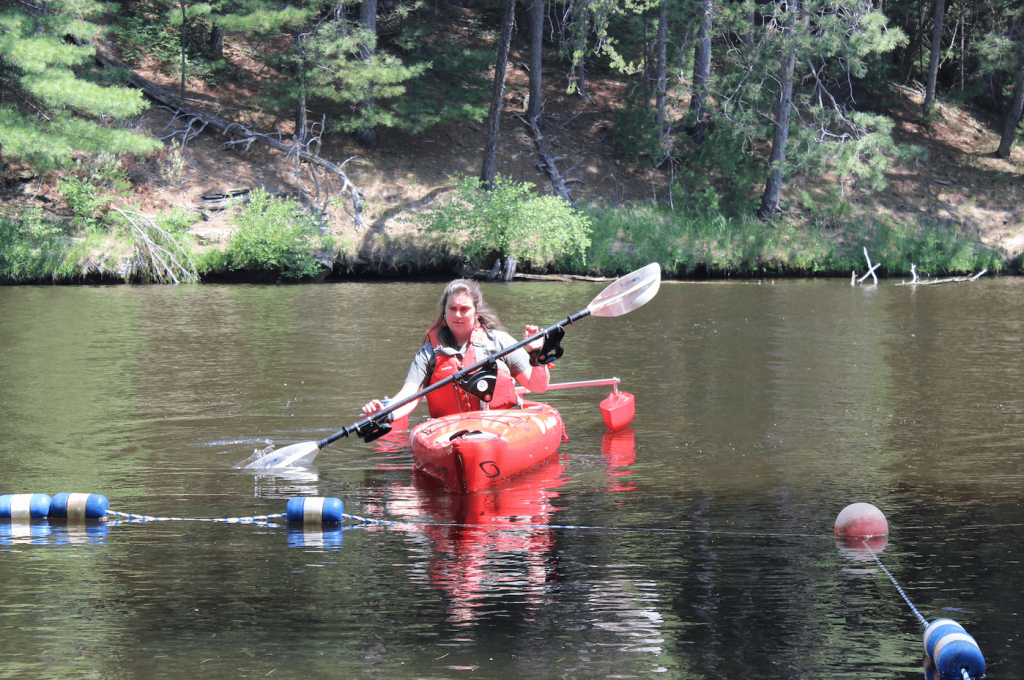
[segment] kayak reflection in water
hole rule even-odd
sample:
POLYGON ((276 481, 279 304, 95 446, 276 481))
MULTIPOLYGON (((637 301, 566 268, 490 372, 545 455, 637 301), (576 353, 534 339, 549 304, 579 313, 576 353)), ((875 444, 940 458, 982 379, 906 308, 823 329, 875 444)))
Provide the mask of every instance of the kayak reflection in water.
MULTIPOLYGON (((458 279, 448 284, 440 301, 439 316, 424 335, 424 344, 415 355, 402 388, 391 400, 400 401, 433 384, 444 380, 465 366, 469 366, 518 342, 504 330, 496 314, 484 301, 478 284, 472 280, 458 279)), ((536 355, 543 345, 543 337, 496 360, 498 375, 492 399, 488 404, 450 383, 426 395, 430 416, 436 418, 465 412, 492 409, 513 408, 522 404, 515 390, 515 381, 532 392, 545 392, 549 382, 549 366, 538 365, 536 355)), ((397 421, 410 414, 422 399, 417 399, 396 409, 388 416, 397 421)), ((374 399, 361 408, 364 417, 384 409, 384 402, 374 399)), ((524 338, 541 331, 538 326, 526 325, 524 338)))

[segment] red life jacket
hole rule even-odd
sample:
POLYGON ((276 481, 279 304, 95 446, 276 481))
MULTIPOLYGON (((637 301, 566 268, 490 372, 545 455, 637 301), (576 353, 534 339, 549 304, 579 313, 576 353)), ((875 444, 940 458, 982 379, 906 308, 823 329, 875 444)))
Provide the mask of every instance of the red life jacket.
MULTIPOLYGON (((448 355, 436 350, 444 345, 439 339, 437 326, 428 330, 428 338, 435 351, 435 366, 427 384, 432 385, 477 362, 475 342, 483 344, 486 338, 486 331, 478 325, 474 330, 462 360, 456 355, 448 355)), ((426 395, 430 417, 436 418, 461 413, 481 410, 481 402, 452 382, 426 395)), ((486 408, 493 409, 511 408, 519 404, 519 398, 515 391, 515 383, 507 366, 503 361, 497 360, 498 376, 493 398, 486 408)))

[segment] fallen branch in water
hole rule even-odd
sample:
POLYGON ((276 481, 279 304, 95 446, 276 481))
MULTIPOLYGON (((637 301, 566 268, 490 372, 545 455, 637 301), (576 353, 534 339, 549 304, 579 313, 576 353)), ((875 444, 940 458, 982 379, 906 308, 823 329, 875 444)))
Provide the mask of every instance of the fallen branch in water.
POLYGON ((857 283, 861 283, 870 275, 873 279, 875 285, 878 285, 878 279, 874 271, 879 267, 881 263, 872 264, 866 247, 864 247, 864 253, 869 269, 867 273, 859 279, 858 278, 857 283))
POLYGON ((976 274, 968 277, 953 277, 944 279, 922 280, 918 277, 916 270, 916 265, 911 264, 911 272, 914 278, 909 282, 903 282, 895 284, 897 286, 920 285, 935 285, 949 283, 974 282, 987 272, 987 267, 976 274))
POLYGON ((130 228, 129 232, 133 241, 133 251, 128 260, 127 266, 122 275, 128 280, 138 279, 160 283, 199 282, 199 277, 190 255, 170 234, 154 223, 152 219, 138 212, 114 208, 125 220, 130 228))

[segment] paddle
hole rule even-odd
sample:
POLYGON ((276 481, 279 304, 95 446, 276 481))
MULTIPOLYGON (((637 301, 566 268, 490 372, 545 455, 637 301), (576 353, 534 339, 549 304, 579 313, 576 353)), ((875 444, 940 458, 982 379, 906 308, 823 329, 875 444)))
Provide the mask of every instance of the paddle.
POLYGON ((266 453, 245 465, 245 469, 281 468, 311 462, 320 449, 355 432, 368 443, 390 431, 390 424, 384 421, 386 416, 403 405, 418 399, 454 381, 465 384, 468 378, 482 377, 477 371, 486 367, 494 368, 496 360, 541 338, 545 341, 538 354, 538 363, 547 364, 563 355, 559 343, 565 331, 564 327, 589 316, 614 317, 628 313, 642 306, 656 295, 660 286, 660 264, 653 263, 620 278, 605 288, 585 309, 470 366, 401 400, 389 403, 385 408, 321 440, 299 443, 266 453))

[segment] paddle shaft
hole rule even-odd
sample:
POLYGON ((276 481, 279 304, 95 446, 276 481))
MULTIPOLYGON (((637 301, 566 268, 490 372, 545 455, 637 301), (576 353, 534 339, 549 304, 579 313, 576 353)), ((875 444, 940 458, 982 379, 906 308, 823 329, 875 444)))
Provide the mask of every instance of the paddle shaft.
POLYGON ((464 368, 452 375, 426 387, 418 392, 403 399, 389 404, 383 409, 317 442, 317 446, 321 449, 328 445, 373 422, 401 407, 451 383, 502 357, 543 337, 559 328, 570 325, 590 315, 591 311, 589 307, 547 328, 532 335, 483 359, 468 367, 464 368))

